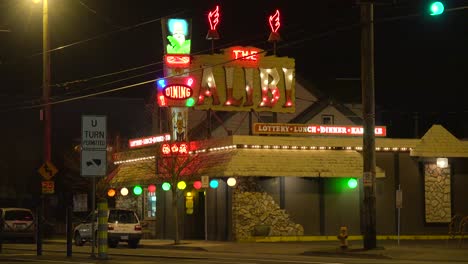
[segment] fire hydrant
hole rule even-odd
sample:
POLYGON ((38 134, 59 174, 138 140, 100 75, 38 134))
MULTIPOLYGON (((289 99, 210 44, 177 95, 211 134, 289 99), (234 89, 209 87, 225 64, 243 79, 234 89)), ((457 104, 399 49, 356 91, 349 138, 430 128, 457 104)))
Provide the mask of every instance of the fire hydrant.
POLYGON ((340 241, 340 248, 343 249, 347 249, 348 247, 348 240, 347 242, 348 235, 348 231, 346 226, 341 226, 340 229, 339 235, 337 237, 340 241))

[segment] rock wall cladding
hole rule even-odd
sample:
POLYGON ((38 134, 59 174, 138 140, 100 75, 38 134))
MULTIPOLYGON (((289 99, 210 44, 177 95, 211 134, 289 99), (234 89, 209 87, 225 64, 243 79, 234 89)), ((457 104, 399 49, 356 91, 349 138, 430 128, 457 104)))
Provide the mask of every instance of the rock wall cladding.
POLYGON ((450 171, 450 167, 446 168, 439 168, 434 164, 425 164, 425 221, 428 223, 446 223, 451 221, 451 194, 450 171))
POLYGON ((293 221, 285 210, 280 208, 279 206, 270 195, 262 190, 252 177, 238 180, 238 184, 233 196, 233 206, 232 210, 233 220, 233 232, 236 240, 245 240, 255 235, 274 236, 302 236, 304 233, 304 229, 301 225, 297 224, 293 221))

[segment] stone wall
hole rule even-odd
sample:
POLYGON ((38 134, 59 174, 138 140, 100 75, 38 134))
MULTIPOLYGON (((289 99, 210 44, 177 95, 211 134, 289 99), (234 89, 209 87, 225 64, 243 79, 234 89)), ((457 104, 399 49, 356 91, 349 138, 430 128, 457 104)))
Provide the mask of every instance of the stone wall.
POLYGON ((287 212, 279 207, 279 206, 269 194, 261 190, 260 186, 256 182, 254 177, 248 178, 238 179, 238 184, 233 196, 233 206, 232 210, 233 220, 233 235, 235 240, 245 240, 255 235, 276 236, 301 236, 305 233, 302 226, 293 222, 287 212))
POLYGON ((451 192, 450 171, 450 167, 446 168, 439 168, 434 164, 425 164, 425 179, 424 177, 425 185, 425 221, 428 223, 447 223, 451 221, 451 192))

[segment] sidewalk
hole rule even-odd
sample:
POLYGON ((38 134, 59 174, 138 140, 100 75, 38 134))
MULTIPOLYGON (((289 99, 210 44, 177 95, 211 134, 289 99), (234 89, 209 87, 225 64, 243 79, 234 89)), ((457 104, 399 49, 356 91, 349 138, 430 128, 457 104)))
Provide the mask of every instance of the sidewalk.
MULTIPOLYGON (((460 248, 457 240, 405 240, 401 241, 399 246, 395 240, 381 240, 377 241, 377 248, 370 250, 364 250, 362 241, 349 241, 349 246, 347 250, 340 249, 338 241, 284 242, 232 242, 216 241, 194 240, 182 240, 180 245, 175 245, 173 240, 146 239, 140 241, 140 248, 147 249, 190 250, 224 253, 265 254, 276 254, 314 256, 349 257, 383 259, 444 261, 462 263, 468 263, 468 240, 465 240, 460 248)), ((64 239, 48 239, 43 243, 65 243, 64 239)))

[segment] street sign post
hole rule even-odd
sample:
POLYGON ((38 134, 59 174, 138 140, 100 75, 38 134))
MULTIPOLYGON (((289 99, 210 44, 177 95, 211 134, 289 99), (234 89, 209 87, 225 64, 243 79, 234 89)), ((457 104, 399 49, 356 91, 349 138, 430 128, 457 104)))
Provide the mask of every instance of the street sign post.
POLYGON ((85 150, 107 150, 107 131, 106 116, 82 116, 82 133, 81 148, 85 150))
POLYGON ((42 176, 45 181, 49 181, 50 180, 55 176, 58 171, 58 170, 50 161, 46 161, 38 170, 39 174, 42 176))
POLYGON ((81 150, 81 175, 84 176, 96 177, 97 176, 106 176, 107 158, 107 150, 81 150))
MULTIPOLYGON (((96 219, 95 212, 96 185, 95 178, 98 176, 106 176, 107 160, 107 120, 106 116, 92 115, 88 116, 84 115, 82 119, 81 154, 81 175, 91 177, 92 179, 92 219, 96 219)), ((96 240, 95 233, 95 224, 93 220, 91 229, 92 239, 92 244, 94 244, 96 240)), ((91 257, 95 257, 94 246, 91 246, 91 257)))

